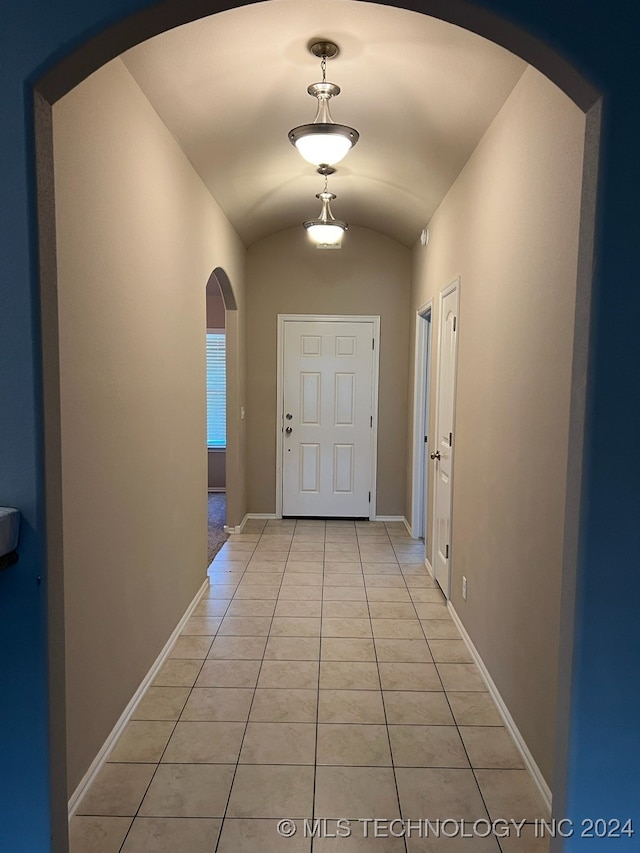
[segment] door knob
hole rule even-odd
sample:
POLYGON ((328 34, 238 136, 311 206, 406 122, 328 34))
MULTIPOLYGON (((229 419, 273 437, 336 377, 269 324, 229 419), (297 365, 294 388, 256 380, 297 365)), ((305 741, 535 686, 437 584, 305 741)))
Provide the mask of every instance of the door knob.
POLYGON ((430 454, 430 458, 436 460, 434 459, 440 460, 441 456, 440 452, 438 451, 436 451, 430 454))
POLYGON ((285 430, 285 433, 288 435, 292 433, 292 428, 291 426, 287 426, 285 430))
POLYGON ((291 420, 293 417, 294 416, 290 413, 287 413, 285 417, 286 417, 287 420, 291 420))

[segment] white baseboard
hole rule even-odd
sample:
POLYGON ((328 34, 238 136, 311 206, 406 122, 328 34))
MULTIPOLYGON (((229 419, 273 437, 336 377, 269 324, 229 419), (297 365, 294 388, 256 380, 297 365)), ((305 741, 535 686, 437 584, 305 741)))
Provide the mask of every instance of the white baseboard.
POLYGON ((210 487, 209 486, 208 491, 209 494, 214 493, 226 493, 226 488, 224 487, 210 487))
POLYGON ((433 577, 434 579, 434 571, 430 561, 429 561, 428 557, 425 556, 424 565, 432 579, 433 577))
POLYGON ((406 528, 411 538, 416 538, 414 536, 412 527, 406 517, 403 517, 403 521, 406 528))
MULTIPOLYGON (((244 517, 240 525, 232 526, 225 525, 224 529, 226 533, 235 534, 241 533, 246 523, 249 519, 268 520, 276 520, 280 517, 273 513, 247 513, 244 517)), ((411 529, 405 517, 398 515, 387 515, 389 516, 376 515, 373 521, 386 522, 403 522, 411 536, 411 529)))
POLYGON ((238 534, 242 533, 247 521, 251 519, 266 520, 271 520, 278 519, 278 516, 274 513, 246 513, 240 525, 234 526, 236 527, 225 525, 224 528, 224 532, 231 534, 238 534))
POLYGON ((525 765, 531 774, 536 785, 549 812, 551 812, 552 798, 552 793, 528 748, 524 739, 510 713, 503 699, 491 677, 487 668, 464 627, 450 600, 447 607, 486 683, 490 694, 495 702, 506 727, 512 736, 521 755, 525 765))
POLYGON ((119 719, 69 800, 68 805, 68 817, 72 818, 79 803, 86 790, 92 783, 104 764, 115 743, 130 719, 147 688, 153 680, 166 660, 176 640, 196 606, 201 596, 210 583, 208 577, 198 591, 160 653, 141 683, 119 719))

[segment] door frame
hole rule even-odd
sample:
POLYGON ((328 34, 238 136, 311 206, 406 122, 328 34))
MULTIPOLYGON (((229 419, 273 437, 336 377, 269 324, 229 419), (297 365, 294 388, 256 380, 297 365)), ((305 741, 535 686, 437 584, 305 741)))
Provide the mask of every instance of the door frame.
POLYGON ((371 440, 370 480, 371 500, 369 506, 369 520, 374 521, 376 516, 377 459, 379 377, 380 345, 380 315, 333 315, 277 314, 277 383, 276 418, 276 518, 282 519, 283 491, 283 441, 284 419, 284 333, 286 322, 368 322, 373 324, 373 338, 374 342, 372 371, 371 410, 373 419, 371 440))
MULTIPOLYGON (((451 450, 451 478, 450 501, 450 545, 448 561, 448 568, 447 589, 443 591, 447 600, 451 600, 451 580, 454 549, 453 548, 453 502, 455 483, 455 454, 456 440, 457 384, 457 374, 459 339, 456 339, 453 385, 453 410, 452 421, 454 438, 451 450)), ((438 334, 436 376, 434 436, 438 427, 440 382, 440 370, 442 335, 442 328, 443 304, 444 298, 457 288, 458 298, 457 332, 459 332, 459 323, 461 284, 461 276, 457 276, 440 291, 438 307, 438 334)), ((431 572, 435 574, 435 551, 436 535, 431 536, 431 572)), ((436 503, 434 486, 434 498, 432 502, 432 531, 435 530, 436 520, 436 503)))
POLYGON ((416 311, 413 419, 412 498, 410 532, 412 537, 418 539, 424 536, 426 560, 429 544, 427 540, 427 514, 429 510, 428 490, 429 482, 426 472, 427 445, 425 438, 429 432, 431 397, 431 389, 433 298, 416 311))

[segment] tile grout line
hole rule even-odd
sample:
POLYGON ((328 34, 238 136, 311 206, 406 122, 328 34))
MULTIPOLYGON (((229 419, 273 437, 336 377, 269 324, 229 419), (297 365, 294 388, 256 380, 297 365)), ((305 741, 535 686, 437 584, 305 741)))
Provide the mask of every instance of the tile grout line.
MULTIPOLYGON (((370 624, 377 672, 380 685, 380 695, 382 704, 385 723, 385 728, 393 776, 399 815, 400 819, 403 820, 403 814, 399 791, 395 764, 391 742, 390 734, 383 688, 378 656, 378 651, 373 630, 373 624, 371 614, 370 605, 365 579, 365 598, 369 615, 369 620, 370 624)), ((408 851, 406 835, 403 835, 403 842, 405 853, 408 851)))
MULTIPOLYGON (((202 662, 201 666, 197 674, 186 701, 181 712, 181 717, 185 707, 196 686, 197 681, 202 671, 210 653, 214 643, 215 639, 218 635, 219 630, 231 604, 232 600, 233 601, 238 587, 245 575, 247 570, 247 566, 246 565, 241 574, 239 579, 235 585, 235 588, 232 597, 228 601, 227 606, 225 609, 225 613, 222 618, 219 626, 212 638, 212 640, 206 655, 202 662)), ((222 829, 222 820, 218 834, 218 839, 216 843, 216 848, 220 837, 222 829)), ((169 743, 167 741, 167 745, 164 750, 160 760, 161 762, 169 743)), ((254 554, 255 550, 255 545, 254 548, 249 559, 249 563, 254 554)), ((212 562, 212 565, 215 561, 215 556, 212 562)), ((178 720, 176 723, 176 729, 177 725, 178 720)), ((216 598, 211 600, 217 600, 216 598)), ((159 763, 158 767, 161 765, 159 763)), ((175 733, 175 727, 174 730, 175 733)))
MULTIPOLYGON (((248 570, 248 567, 254 555, 260 540, 259 538, 254 546, 249 559, 243 570, 239 580, 236 586, 232 597, 227 607, 225 616, 228 611, 235 598, 236 593, 238 588, 245 576, 248 570)), ((221 838, 224 819, 224 815, 223 815, 220 822, 220 827, 218 832, 218 836, 216 842, 215 850, 217 850, 221 838)), ((236 770, 234 770, 234 774, 229 791, 229 794, 227 798, 227 803, 225 806, 225 814, 228 803, 235 774, 239 760, 239 757, 242 746, 242 741, 238 753, 238 758, 236 762, 236 770)), ((247 718, 247 724, 245 724, 245 732, 246 730, 246 725, 249 723, 247 718)), ((210 648, 209 653, 212 652, 210 648)), ((226 636, 225 634, 220 636, 226 636)), ((255 694, 255 687, 254 692, 255 694)), ((257 679, 256 682, 257 685, 257 679)), ((244 733, 243 736, 244 739, 244 733)))
MULTIPOLYGON (((322 579, 320 605, 320 622, 318 656, 318 667, 316 717, 315 745, 314 750, 313 784, 312 795, 312 811, 311 815, 312 827, 315 826, 316 801, 318 758, 319 715, 320 703, 320 686, 322 655, 322 631, 323 617, 324 595, 325 562, 326 554, 326 523, 325 521, 323 544, 322 579)), ((311 840, 310 848, 310 853, 312 853, 315 843, 315 834, 313 834, 311 840)))
MULTIPOLYGON (((272 627, 278 600, 279 593, 284 579, 284 571, 283 571, 276 595, 274 610, 271 619, 259 668, 253 693, 247 715, 244 731, 242 737, 227 799, 214 852, 217 853, 221 840, 234 785, 240 763, 240 758, 248 727, 252 708, 254 703, 259 680, 265 658, 266 651, 272 627)), ((253 553, 254 555, 265 533, 268 525, 266 523, 253 553)), ((251 560, 250 560, 246 567, 241 579, 242 580, 248 570, 251 560)), ((290 544, 287 550, 288 555, 290 552, 290 544)))
MULTIPOLYGON (((237 769, 240 754, 244 737, 244 733, 239 747, 237 760, 227 798, 227 802, 225 805, 224 813, 221 818, 219 831, 214 850, 217 851, 221 838, 224 821, 233 783, 237 769)), ((245 566, 234 592, 231 600, 227 608, 228 610, 232 602, 235 601, 235 597, 238 588, 245 576, 248 570, 248 567, 257 549, 257 547, 262 537, 262 532, 259 538, 255 544, 248 562, 245 566)), ((245 725, 245 733, 248 723, 248 716, 245 725)), ((255 694, 255 686, 254 688, 254 696, 255 694)), ((257 685, 257 678, 256 680, 256 687, 257 685)), ((253 701, 253 695, 252 697, 252 703, 253 701)), ((250 707, 249 712, 250 714, 250 707)))
MULTIPOLYGON (((323 619, 326 564, 325 561, 328 553, 337 555, 345 552, 339 551, 335 551, 327 552, 326 547, 327 528, 325 522, 325 544, 323 564, 323 580, 321 590, 321 606, 320 641, 318 675, 318 701, 317 714, 316 737, 316 759, 314 769, 313 817, 312 817, 314 828, 315 826, 316 792, 317 787, 318 753, 319 717, 320 703, 320 683, 322 663, 323 635, 322 631, 323 619)), ((311 846, 310 850, 313 851, 316 845, 315 838, 313 834, 311 841, 311 846)), ((354 525, 354 533, 357 541, 357 532, 354 525)), ((343 562, 354 562, 353 558, 343 562)), ((324 766, 343 766, 341 765, 321 765, 324 766)), ((362 571, 360 562, 360 571, 362 571)), ((332 602, 336 599, 330 599, 332 602)))

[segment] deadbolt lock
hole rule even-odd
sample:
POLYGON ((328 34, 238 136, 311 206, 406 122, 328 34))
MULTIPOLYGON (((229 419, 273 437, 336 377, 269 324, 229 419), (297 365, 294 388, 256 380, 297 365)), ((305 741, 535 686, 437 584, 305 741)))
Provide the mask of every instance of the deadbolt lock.
POLYGON ((286 434, 289 435, 292 433, 292 428, 291 426, 287 426, 285 430, 286 434))

